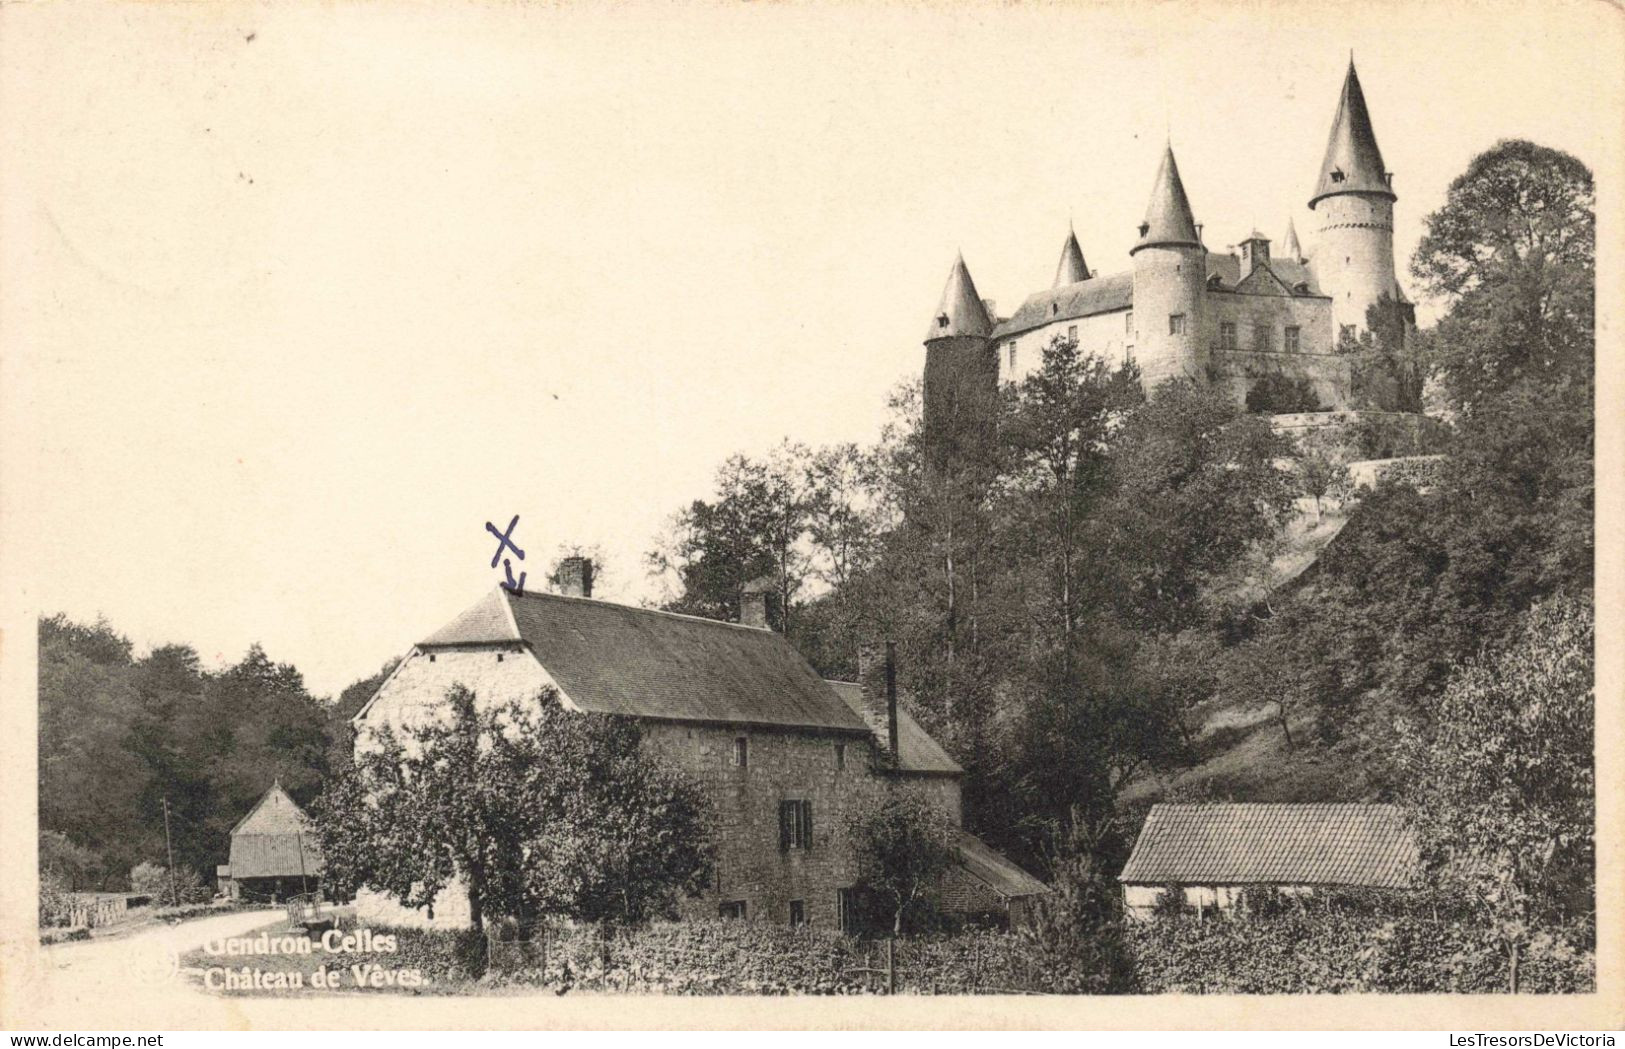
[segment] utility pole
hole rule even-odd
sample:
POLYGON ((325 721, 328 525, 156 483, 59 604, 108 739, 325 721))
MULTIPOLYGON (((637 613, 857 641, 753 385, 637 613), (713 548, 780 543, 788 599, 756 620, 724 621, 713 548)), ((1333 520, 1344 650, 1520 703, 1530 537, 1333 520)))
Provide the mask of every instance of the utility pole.
POLYGON ((169 810, 166 794, 163 798, 164 819, 166 839, 166 851, 168 859, 169 875, 171 894, 171 902, 173 906, 178 906, 179 902, 177 893, 172 844, 170 832, 170 823, 169 810))

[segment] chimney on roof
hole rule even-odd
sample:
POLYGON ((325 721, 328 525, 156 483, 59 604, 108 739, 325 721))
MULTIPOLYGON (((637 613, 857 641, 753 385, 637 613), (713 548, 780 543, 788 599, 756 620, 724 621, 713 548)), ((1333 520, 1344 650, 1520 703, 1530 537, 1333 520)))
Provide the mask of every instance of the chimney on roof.
POLYGON ((764 575, 745 583, 741 588, 740 597, 740 625, 763 629, 772 629, 768 609, 769 596, 777 591, 776 582, 770 575, 764 575))
POLYGON ((864 718, 874 738, 881 765, 888 768, 896 767, 898 756, 898 726, 897 711, 895 641, 861 643, 859 649, 859 673, 864 718))
POLYGON ((594 569, 593 561, 589 558, 581 556, 570 556, 561 560, 557 572, 557 585, 559 593, 565 596, 588 598, 592 596, 594 569))

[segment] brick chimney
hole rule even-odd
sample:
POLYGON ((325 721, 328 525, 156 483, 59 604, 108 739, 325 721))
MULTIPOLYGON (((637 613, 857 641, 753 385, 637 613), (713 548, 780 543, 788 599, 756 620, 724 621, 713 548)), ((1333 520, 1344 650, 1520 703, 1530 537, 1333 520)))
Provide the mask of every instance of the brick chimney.
POLYGON ((560 594, 573 597, 590 598, 592 594, 594 570, 593 562, 590 558, 579 556, 571 556, 563 559, 559 564, 556 583, 560 594))
POLYGON ((888 768, 896 768, 898 751, 895 641, 861 643, 859 647, 859 673, 864 719, 874 737, 881 764, 888 768))
POLYGON ((741 587, 740 598, 740 624, 761 629, 771 629, 768 608, 769 595, 776 592, 776 581, 769 575, 763 575, 746 583, 741 587))

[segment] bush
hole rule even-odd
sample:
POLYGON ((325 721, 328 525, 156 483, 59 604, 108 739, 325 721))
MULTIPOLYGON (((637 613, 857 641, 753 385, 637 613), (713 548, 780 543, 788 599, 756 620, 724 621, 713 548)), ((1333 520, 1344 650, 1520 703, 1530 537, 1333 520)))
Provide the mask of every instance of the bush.
POLYGON ((136 894, 150 896, 155 906, 164 907, 179 907, 191 904, 207 902, 211 895, 195 870, 185 867, 175 869, 173 884, 168 869, 149 862, 143 862, 130 871, 131 891, 136 894))

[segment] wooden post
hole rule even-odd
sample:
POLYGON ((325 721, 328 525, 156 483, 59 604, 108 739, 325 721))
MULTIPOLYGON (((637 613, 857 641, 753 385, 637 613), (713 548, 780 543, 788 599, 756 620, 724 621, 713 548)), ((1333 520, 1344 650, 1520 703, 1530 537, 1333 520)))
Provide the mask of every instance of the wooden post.
POLYGON ((888 995, 894 995, 896 991, 895 942, 895 937, 888 937, 886 953, 887 991, 888 995))
POLYGON ((169 812, 166 794, 163 798, 164 821, 166 838, 166 851, 168 860, 171 895, 171 906, 179 906, 178 893, 175 874, 170 828, 169 812))

